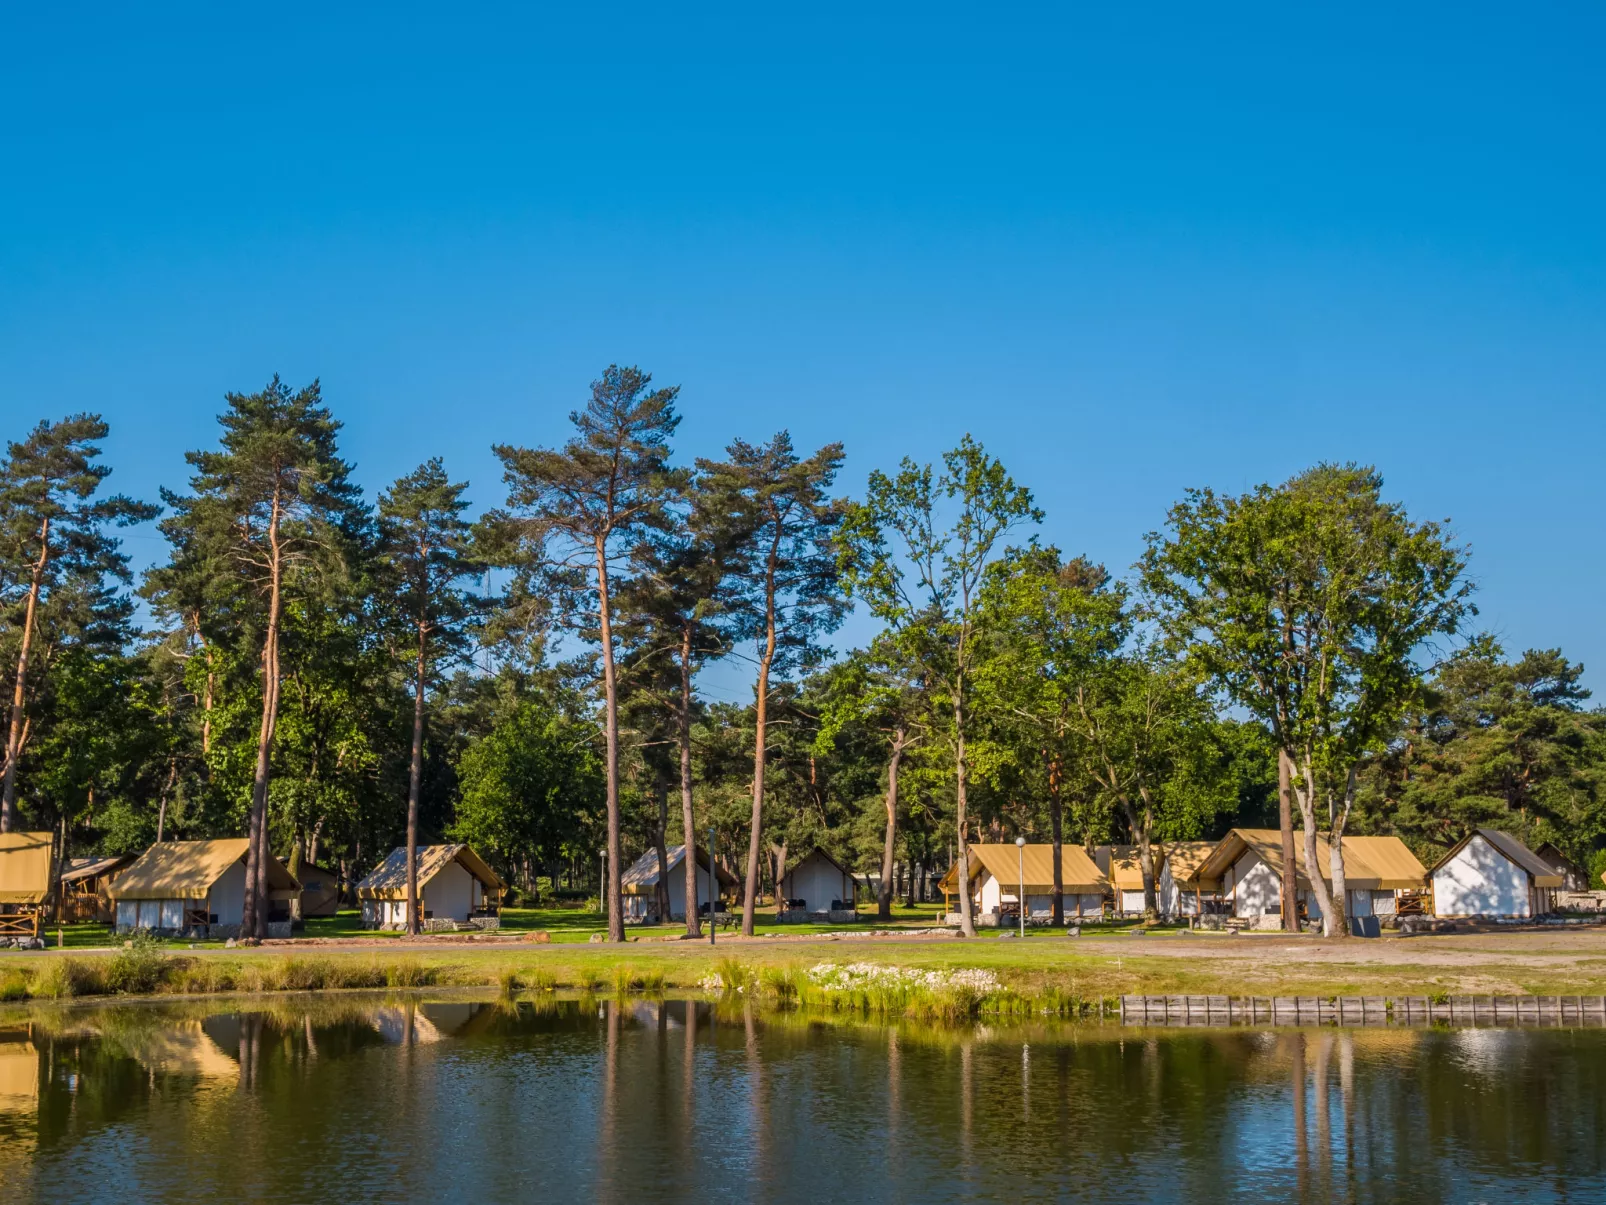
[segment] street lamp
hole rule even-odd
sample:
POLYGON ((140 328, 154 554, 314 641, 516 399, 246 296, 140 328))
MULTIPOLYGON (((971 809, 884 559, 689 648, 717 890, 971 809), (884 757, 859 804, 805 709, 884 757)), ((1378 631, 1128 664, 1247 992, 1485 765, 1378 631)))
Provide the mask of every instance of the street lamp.
POLYGON ((1018 903, 1020 918, 1020 935, 1023 939, 1025 935, 1025 919, 1026 897, 1024 887, 1024 847, 1026 843, 1024 836, 1018 836, 1016 840, 1019 869, 1019 890, 1018 903))

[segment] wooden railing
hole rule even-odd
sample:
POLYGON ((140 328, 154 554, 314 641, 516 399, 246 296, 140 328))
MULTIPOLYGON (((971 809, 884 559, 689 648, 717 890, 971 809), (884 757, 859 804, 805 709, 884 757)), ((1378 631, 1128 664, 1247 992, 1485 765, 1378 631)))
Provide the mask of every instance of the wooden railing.
POLYGON ((35 909, 23 912, 0 914, 0 936, 37 938, 40 934, 42 921, 42 912, 35 909))

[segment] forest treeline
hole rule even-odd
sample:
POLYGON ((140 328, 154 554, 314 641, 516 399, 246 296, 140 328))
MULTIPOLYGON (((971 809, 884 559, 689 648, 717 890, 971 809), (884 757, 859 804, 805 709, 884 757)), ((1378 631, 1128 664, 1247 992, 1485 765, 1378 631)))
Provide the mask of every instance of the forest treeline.
POLYGON ((1481 823, 1556 844, 1597 875, 1606 863, 1606 712, 1589 706, 1579 667, 1554 648, 1511 653, 1476 627, 1467 549, 1442 524, 1410 517, 1370 467, 1329 463, 1237 496, 1190 489, 1157 523, 1136 566, 1107 567, 1046 541, 1032 492, 969 435, 932 465, 905 460, 849 488, 840 444, 797 450, 785 431, 687 464, 673 455, 679 392, 617 365, 597 379, 562 448, 496 445, 503 481, 474 495, 435 457, 369 499, 354 482, 318 384, 226 395, 217 443, 188 453, 189 478, 148 501, 115 494, 100 454, 108 426, 93 413, 42 422, 10 443, 0 470, 0 653, 9 703, 0 826, 57 831, 59 856, 139 850, 158 840, 249 835, 253 883, 264 855, 337 866, 351 882, 400 843, 468 840, 524 892, 594 886, 605 864, 610 933, 623 935, 617 876, 638 854, 712 832, 743 884, 744 924, 790 858, 818 843, 851 868, 879 876, 881 903, 927 891, 971 839, 1137 844, 1151 860, 1164 841, 1218 836, 1233 825, 1288 826, 1315 861, 1318 836, 1333 846, 1334 896, 1321 913, 1341 933, 1343 834, 1397 833, 1426 860, 1481 823), (167 555, 136 580, 117 531, 157 519, 167 555), (719 680, 752 682, 746 704, 703 698, 698 677, 717 661, 719 680), (831 641, 853 606, 875 621, 865 647, 838 650, 831 641))

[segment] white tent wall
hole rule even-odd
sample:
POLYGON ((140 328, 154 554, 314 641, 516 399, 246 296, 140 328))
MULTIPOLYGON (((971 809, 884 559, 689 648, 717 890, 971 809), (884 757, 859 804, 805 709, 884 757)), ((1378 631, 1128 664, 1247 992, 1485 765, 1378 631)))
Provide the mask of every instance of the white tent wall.
POLYGON ((1531 915, 1530 885, 1527 873, 1479 835, 1474 835, 1452 859, 1433 872, 1432 881, 1435 913, 1440 916, 1480 916, 1527 917, 1531 915))
MULTIPOLYGON (((475 898, 476 879, 456 860, 445 864, 422 888, 423 902, 426 918, 439 920, 444 919, 465 922, 472 916, 475 898)), ((405 918, 405 903, 400 914, 405 918)))

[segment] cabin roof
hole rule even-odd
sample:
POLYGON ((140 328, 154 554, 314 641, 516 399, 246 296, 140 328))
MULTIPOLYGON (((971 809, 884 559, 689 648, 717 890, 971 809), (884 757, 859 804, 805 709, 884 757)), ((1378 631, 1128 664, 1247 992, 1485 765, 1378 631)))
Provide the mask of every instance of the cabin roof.
POLYGON ((1564 886, 1564 877, 1540 858, 1517 837, 1502 830, 1480 827, 1467 834, 1438 861, 1431 870, 1435 873, 1458 855, 1475 836, 1480 836, 1492 847, 1531 876, 1533 886, 1541 888, 1559 888, 1564 886))
MULTIPOLYGON (((658 863, 656 850, 649 849, 627 868, 621 878, 621 893, 628 895, 645 895, 655 892, 658 880, 658 863)), ((685 858, 686 847, 683 843, 666 847, 668 868, 671 873, 685 858)), ((717 870, 718 881, 724 887, 735 887, 740 881, 722 865, 717 870)), ((709 863, 706 848, 699 848, 697 858, 698 864, 705 872, 709 863)))
MULTIPOLYGON (((456 862, 483 884, 500 891, 505 885, 496 872, 465 843, 417 846, 418 867, 417 878, 419 891, 449 864, 456 862)), ((358 898, 373 899, 405 900, 407 891, 407 849, 403 846, 395 849, 357 885, 358 898)))
MULTIPOLYGON (((169 842, 153 845, 116 877, 107 888, 113 899, 198 899, 207 896, 214 884, 235 864, 245 860, 250 841, 241 838, 169 842)), ((300 885, 278 859, 269 854, 267 866, 270 893, 286 892, 292 894, 300 890, 300 885)))
POLYGON ((101 855, 69 859, 61 877, 63 883, 73 882, 111 872, 130 863, 138 857, 134 852, 117 855, 101 855))
MULTIPOLYGON (((1343 840, 1346 886, 1352 890, 1394 890, 1419 888, 1424 884, 1427 872, 1402 840, 1392 836, 1353 836, 1343 840)), ((1218 879, 1247 852, 1251 852, 1280 878, 1282 871, 1281 834, 1275 829, 1233 828, 1222 840, 1200 866, 1198 873, 1204 877, 1218 879)), ((1310 888, 1305 862, 1303 835, 1296 833, 1295 846, 1296 883, 1301 890, 1310 888)), ((1323 880, 1330 880, 1330 846, 1324 838, 1317 838, 1317 855, 1323 880)))
POLYGON ((53 833, 47 831, 0 833, 0 903, 19 904, 41 904, 49 896, 53 847, 53 833))
MULTIPOLYGON (((1053 844, 1028 844, 1018 852, 1015 844, 985 844, 973 843, 967 846, 970 856, 970 876, 974 882, 984 871, 993 875, 1004 886, 1018 888, 1023 863, 1027 895, 1051 894, 1053 890, 1053 844)), ((1102 894, 1109 880, 1080 845, 1066 844, 1061 847, 1062 891, 1067 894, 1102 894)), ((941 890, 953 892, 957 884, 957 862, 942 879, 941 890)))

